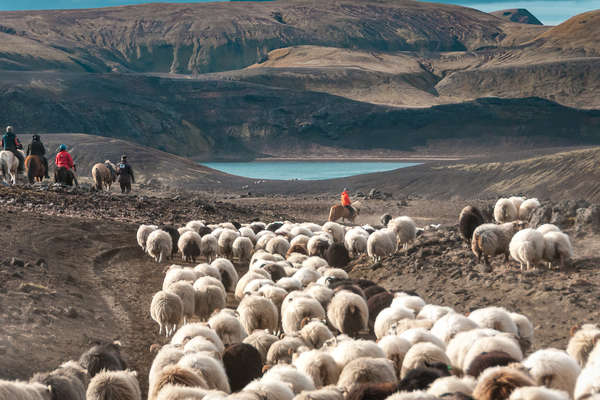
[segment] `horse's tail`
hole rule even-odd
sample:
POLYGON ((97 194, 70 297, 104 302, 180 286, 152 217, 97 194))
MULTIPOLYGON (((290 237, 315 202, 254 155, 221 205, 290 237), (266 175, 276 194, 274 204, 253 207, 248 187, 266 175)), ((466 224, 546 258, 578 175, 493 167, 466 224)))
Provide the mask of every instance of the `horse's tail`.
POLYGON ((0 158, 0 171, 2 178, 6 178, 8 172, 7 169, 7 164, 4 159, 0 158))
POLYGON ((336 220, 335 209, 336 211, 336 206, 332 206, 330 209, 329 218, 328 216, 328 221, 334 221, 336 220))
POLYGON ((102 179, 102 175, 99 168, 95 165, 92 170, 92 175, 95 185, 95 187, 97 191, 101 191, 102 189, 102 185, 103 181, 102 179))
POLYGON ((31 164, 33 163, 33 159, 31 157, 27 157, 25 161, 25 167, 27 171, 27 177, 30 184, 33 184, 34 182, 34 169, 31 164))

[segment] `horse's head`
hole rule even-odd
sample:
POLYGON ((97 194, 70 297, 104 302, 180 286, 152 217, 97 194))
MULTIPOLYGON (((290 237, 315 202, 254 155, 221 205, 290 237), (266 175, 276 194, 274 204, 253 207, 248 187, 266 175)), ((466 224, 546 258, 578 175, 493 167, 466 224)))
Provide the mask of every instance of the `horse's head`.
POLYGON ((352 207, 356 210, 356 214, 359 215, 360 213, 361 205, 360 201, 355 201, 357 202, 352 203, 352 207))
POLYGON ((117 169, 116 165, 111 162, 110 160, 106 160, 104 163, 104 164, 108 169, 110 171, 111 177, 112 182, 114 182, 116 180, 117 174, 117 169))

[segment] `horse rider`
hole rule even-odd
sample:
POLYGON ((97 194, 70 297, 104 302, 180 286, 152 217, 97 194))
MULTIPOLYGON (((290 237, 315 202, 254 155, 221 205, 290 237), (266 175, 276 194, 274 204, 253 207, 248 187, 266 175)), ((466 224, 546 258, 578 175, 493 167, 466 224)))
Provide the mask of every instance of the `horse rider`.
POLYGON ((348 189, 344 188, 343 192, 341 194, 341 204, 350 212, 350 216, 354 216, 355 215, 355 211, 353 207, 351 205, 351 201, 348 193, 348 189))
POLYGON ((75 171, 76 169, 71 156, 67 151, 67 147, 65 144, 61 144, 58 148, 58 152, 55 159, 55 165, 57 169, 61 167, 65 167, 66 169, 75 171))
POLYGON ((5 135, 3 135, 1 145, 2 143, 2 149, 8 151, 12 152, 17 158, 19 162, 17 174, 22 174, 24 171, 24 158, 22 153, 18 151, 24 148, 16 136, 13 130, 13 126, 7 126, 5 135))
POLYGON ((131 184, 135 182, 133 171, 130 165, 128 164, 126 155, 122 155, 120 163, 118 165, 117 171, 118 179, 121 189, 122 193, 129 193, 131 190, 131 184))
POLYGON ((43 164, 45 168, 45 178, 49 178, 48 172, 48 161, 46 157, 45 158, 46 151, 44 146, 40 139, 40 136, 36 134, 32 138, 32 142, 28 145, 26 154, 27 156, 32 155, 36 155, 41 159, 43 164))

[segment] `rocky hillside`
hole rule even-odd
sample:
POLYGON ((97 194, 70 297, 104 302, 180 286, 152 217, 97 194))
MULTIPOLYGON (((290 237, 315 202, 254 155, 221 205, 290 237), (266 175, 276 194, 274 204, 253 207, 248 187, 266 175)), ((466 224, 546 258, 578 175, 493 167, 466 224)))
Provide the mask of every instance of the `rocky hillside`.
POLYGON ((540 25, 544 25, 537 18, 526 9, 508 9, 491 12, 490 14, 509 21, 527 24, 540 25))

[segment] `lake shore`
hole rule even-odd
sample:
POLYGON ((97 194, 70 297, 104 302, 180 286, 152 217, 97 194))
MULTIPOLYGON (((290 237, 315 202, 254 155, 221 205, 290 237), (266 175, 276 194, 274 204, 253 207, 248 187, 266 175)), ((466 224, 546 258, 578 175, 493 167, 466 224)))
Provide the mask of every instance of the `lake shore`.
POLYGON ((253 159, 252 162, 287 162, 291 161, 306 162, 415 162, 420 163, 436 161, 460 161, 466 159, 466 157, 447 156, 449 157, 441 156, 433 156, 429 157, 425 156, 415 156, 413 157, 275 157, 271 158, 267 157, 253 159))

